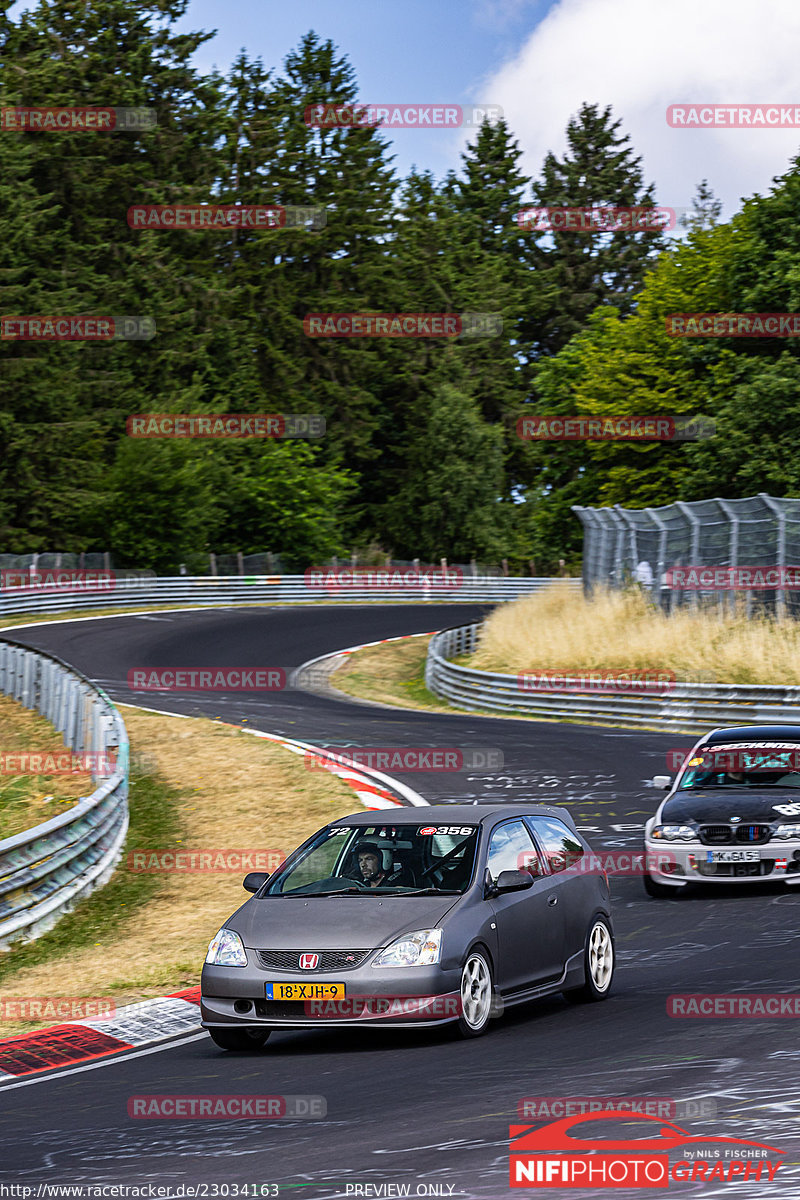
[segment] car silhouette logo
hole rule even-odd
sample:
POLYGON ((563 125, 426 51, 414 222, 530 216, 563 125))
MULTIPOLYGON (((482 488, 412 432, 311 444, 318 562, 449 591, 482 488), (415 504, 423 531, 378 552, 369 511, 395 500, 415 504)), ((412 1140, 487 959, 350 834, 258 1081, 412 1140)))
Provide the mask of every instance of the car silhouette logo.
POLYGON ((299 958, 299 967, 302 969, 313 969, 319 966, 320 954, 312 953, 301 954, 299 958))
POLYGON ((620 1118, 629 1124, 633 1118, 630 1110, 606 1110, 598 1113, 577 1115, 552 1122, 538 1128, 529 1126, 510 1126, 511 1153, 553 1151, 570 1151, 577 1153, 593 1150, 624 1151, 632 1153, 667 1151, 682 1145, 713 1142, 756 1147, 779 1153, 785 1153, 772 1145, 715 1135, 693 1136, 684 1128, 664 1122, 661 1118, 635 1113, 635 1119, 656 1124, 660 1127, 653 1138, 630 1140, 588 1140, 580 1135, 574 1136, 569 1132, 574 1126, 592 1122, 620 1118))

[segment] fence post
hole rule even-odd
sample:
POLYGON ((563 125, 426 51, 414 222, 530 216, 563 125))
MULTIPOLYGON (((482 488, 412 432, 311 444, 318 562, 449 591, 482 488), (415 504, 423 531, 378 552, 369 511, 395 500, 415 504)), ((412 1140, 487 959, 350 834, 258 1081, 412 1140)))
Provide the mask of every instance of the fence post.
MULTIPOLYGON (((700 554, 699 549, 699 541, 700 521, 686 503, 681 501, 675 501, 676 506, 688 520, 692 529, 692 534, 689 566, 698 566, 700 554)), ((699 604, 699 593, 696 589, 691 596, 691 607, 696 610, 699 604)))
MULTIPOLYGON (((730 533, 728 554, 730 567, 738 567, 739 518, 725 500, 718 499, 718 503, 723 512, 730 522, 731 528, 730 533)), ((733 586, 730 591, 728 608, 731 613, 735 612, 736 604, 736 595, 733 586)))
MULTIPOLYGON (((786 515, 773 498, 764 493, 760 493, 759 497, 777 518, 778 526, 777 565, 780 570, 785 566, 786 548, 786 515)), ((776 615, 780 621, 785 618, 785 590, 782 586, 776 593, 776 615)))

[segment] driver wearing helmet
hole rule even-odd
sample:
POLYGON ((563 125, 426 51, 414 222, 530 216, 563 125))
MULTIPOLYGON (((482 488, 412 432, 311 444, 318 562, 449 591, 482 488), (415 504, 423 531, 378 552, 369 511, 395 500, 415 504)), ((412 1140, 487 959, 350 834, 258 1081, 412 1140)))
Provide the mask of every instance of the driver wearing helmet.
POLYGON ((397 870, 392 873, 383 868, 383 853, 376 843, 370 842, 361 842, 357 849, 358 866, 361 883, 369 887, 378 887, 395 883, 401 874, 401 870, 397 870))

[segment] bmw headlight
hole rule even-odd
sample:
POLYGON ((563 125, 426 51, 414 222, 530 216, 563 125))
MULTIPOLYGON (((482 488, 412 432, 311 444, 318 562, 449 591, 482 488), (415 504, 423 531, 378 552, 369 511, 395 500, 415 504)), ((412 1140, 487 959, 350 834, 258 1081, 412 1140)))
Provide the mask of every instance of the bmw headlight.
POLYGON ((247 966, 246 950, 240 937, 236 932, 223 927, 210 942, 205 960, 207 964, 226 966, 247 966))
POLYGON ((674 841, 681 840, 688 841, 695 840, 697 836, 695 831, 692 827, 685 825, 676 825, 658 825, 653 828, 650 834, 650 837, 657 840, 665 840, 674 841))
POLYGON ((773 838, 788 839, 800 838, 800 824, 781 824, 773 831, 773 838))
POLYGON ((409 933, 398 939, 380 953, 372 966, 379 967, 390 967, 434 965, 440 961, 442 929, 429 929, 409 933))

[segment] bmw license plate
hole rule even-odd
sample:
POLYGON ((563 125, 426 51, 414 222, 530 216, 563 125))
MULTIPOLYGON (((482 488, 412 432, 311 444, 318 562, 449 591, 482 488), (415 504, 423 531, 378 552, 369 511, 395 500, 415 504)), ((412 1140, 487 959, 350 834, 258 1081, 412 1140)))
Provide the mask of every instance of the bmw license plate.
POLYGON ((346 989, 345 983, 341 982, 309 983, 266 983, 266 999, 271 1000, 297 1001, 331 999, 340 999, 345 997, 346 989))
POLYGON ((706 863, 725 863, 748 862, 758 862, 760 859, 760 854, 758 850, 750 849, 744 849, 740 850, 725 850, 707 851, 706 858, 706 863))

